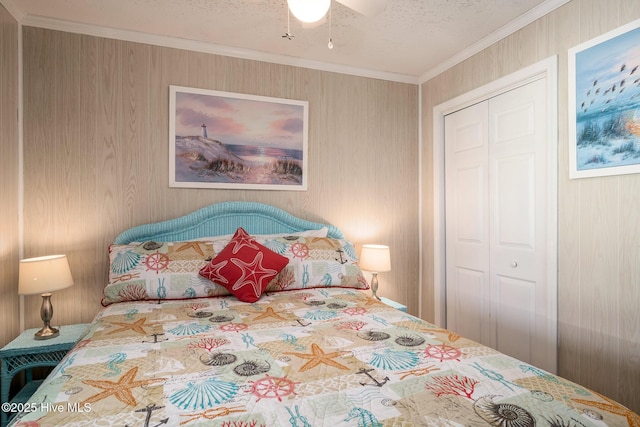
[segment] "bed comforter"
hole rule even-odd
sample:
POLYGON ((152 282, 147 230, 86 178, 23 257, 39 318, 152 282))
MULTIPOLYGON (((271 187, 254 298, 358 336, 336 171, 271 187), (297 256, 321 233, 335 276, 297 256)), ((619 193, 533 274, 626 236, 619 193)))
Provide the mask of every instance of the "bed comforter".
POLYGON ((272 293, 249 305, 230 296, 159 302, 122 302, 105 307, 97 316, 84 337, 51 374, 30 401, 35 404, 15 419, 14 425, 27 426, 216 426, 233 427, 256 426, 500 426, 511 427, 546 426, 640 426, 640 417, 623 406, 585 388, 387 306, 360 290, 325 288, 272 293))

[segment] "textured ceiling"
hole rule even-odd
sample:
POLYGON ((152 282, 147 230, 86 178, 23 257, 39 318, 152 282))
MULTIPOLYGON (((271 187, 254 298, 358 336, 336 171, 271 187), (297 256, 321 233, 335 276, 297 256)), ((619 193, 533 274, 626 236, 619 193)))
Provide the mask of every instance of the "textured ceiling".
POLYGON ((569 0, 388 0, 384 11, 374 16, 364 16, 345 6, 338 0, 332 2, 331 19, 316 25, 304 27, 294 18, 290 18, 290 32, 295 36, 290 40, 281 36, 287 32, 288 20, 286 0, 0 0, 3 5, 21 22, 27 25, 34 22, 54 22, 87 24, 113 30, 122 30, 155 35, 163 35, 265 54, 348 67, 417 78, 436 69, 481 42, 523 25, 559 6, 569 0), (327 44, 331 36, 334 48, 328 49, 327 44))

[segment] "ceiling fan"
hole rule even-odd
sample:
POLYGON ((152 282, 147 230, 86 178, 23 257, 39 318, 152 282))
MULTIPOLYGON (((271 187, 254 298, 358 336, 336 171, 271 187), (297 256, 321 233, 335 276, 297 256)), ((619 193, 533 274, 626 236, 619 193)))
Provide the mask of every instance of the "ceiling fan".
MULTIPOLYGON (((290 40, 294 37, 290 29, 289 17, 291 14, 301 22, 303 27, 312 28, 323 23, 327 14, 331 17, 331 0, 287 0, 288 9, 287 26, 287 32, 281 37, 290 40)), ((387 0, 335 0, 343 5, 367 17, 372 17, 381 13, 386 8, 387 0)), ((333 40, 331 34, 331 22, 329 28, 330 32, 327 47, 333 49, 333 40)))
MULTIPOLYGON (((326 15, 330 8, 331 0, 287 0, 288 7, 294 17, 304 23, 314 23, 323 19, 326 15)), ((343 5, 365 16, 370 17, 374 16, 382 12, 386 8, 387 0, 335 0, 343 5)))

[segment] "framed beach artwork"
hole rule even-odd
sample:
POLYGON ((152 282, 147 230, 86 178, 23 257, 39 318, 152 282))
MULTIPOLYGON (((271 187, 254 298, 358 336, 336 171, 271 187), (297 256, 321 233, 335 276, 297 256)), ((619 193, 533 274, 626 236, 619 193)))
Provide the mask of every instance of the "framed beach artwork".
POLYGON ((570 157, 570 178, 581 178, 636 173, 640 173, 640 19, 575 47, 569 50, 569 135, 570 157))
POLYGON ((277 190, 294 190, 303 191, 307 189, 308 102, 177 86, 170 86, 169 127, 169 171, 170 187, 244 189, 277 190))

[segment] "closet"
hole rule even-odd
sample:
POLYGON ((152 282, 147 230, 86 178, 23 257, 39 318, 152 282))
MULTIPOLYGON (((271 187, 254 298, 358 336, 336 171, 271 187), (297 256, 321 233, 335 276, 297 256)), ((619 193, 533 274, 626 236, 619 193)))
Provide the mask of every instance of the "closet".
POLYGON ((549 164, 548 123, 548 101, 547 78, 543 77, 447 115, 444 119, 445 205, 445 225, 446 325, 448 329, 522 360, 551 371, 555 370, 556 346, 556 301, 554 272, 549 272, 548 232, 550 199, 548 190, 550 170, 556 164, 549 164))

